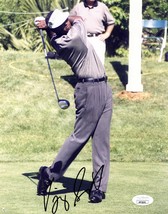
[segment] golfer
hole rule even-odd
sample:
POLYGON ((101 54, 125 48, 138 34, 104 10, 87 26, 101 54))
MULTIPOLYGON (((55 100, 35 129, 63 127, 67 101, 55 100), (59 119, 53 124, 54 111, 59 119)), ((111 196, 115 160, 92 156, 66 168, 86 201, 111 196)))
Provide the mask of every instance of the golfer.
POLYGON ((89 200, 93 203, 98 203, 105 199, 105 195, 107 188, 109 175, 110 155, 110 128, 112 113, 112 91, 107 82, 104 66, 102 64, 94 49, 87 39, 87 33, 81 17, 69 16, 70 15, 57 9, 48 14, 45 20, 46 21, 40 20, 36 24, 38 28, 46 29, 51 39, 51 44, 62 59, 69 65, 76 76, 77 76, 78 82, 75 87, 74 95, 76 111, 76 119, 73 133, 66 139, 51 166, 48 167, 44 166, 40 167, 39 172, 39 180, 37 188, 37 195, 46 195, 48 187, 50 186, 52 181, 57 181, 65 172, 74 159, 75 159, 90 138, 92 138, 92 148, 93 174, 94 182, 89 193, 89 200))

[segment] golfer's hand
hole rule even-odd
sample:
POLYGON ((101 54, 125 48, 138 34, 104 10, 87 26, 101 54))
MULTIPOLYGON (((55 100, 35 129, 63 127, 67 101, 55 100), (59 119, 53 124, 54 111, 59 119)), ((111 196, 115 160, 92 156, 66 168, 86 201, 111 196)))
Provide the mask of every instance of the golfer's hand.
POLYGON ((46 57, 44 58, 53 59, 61 59, 57 53, 55 52, 48 52, 46 57))
POLYGON ((44 17, 42 16, 38 17, 36 17, 34 21, 35 26, 40 29, 46 29, 47 27, 47 25, 44 17))
POLYGON ((104 34, 100 34, 98 37, 101 41, 105 41, 109 36, 109 34, 107 33, 102 33, 104 34))
POLYGON ((46 29, 47 27, 46 21, 44 20, 39 20, 36 25, 37 28, 42 29, 46 29))

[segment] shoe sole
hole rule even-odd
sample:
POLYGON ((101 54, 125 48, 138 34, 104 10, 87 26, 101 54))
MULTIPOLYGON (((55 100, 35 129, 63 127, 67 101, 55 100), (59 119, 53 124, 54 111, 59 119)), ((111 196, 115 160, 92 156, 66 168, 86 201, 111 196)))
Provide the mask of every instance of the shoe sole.
POLYGON ((40 192, 40 186, 42 186, 42 182, 45 182, 43 180, 45 179, 42 178, 42 174, 43 172, 47 167, 42 166, 41 168, 40 166, 38 177, 39 181, 37 185, 37 195, 39 196, 43 196, 47 195, 47 189, 46 191, 42 191, 42 189, 40 192))

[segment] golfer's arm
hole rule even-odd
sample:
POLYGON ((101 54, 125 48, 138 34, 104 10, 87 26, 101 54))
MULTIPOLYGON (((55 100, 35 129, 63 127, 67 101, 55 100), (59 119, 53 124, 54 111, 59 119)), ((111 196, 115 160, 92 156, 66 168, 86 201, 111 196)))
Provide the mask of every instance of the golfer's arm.
POLYGON ((83 20, 81 16, 71 16, 71 14, 68 18, 68 19, 71 23, 71 24, 76 20, 83 20))
POLYGON ((50 40, 53 36, 57 35, 48 28, 44 29, 46 30, 47 35, 49 38, 50 40))
POLYGON ((110 25, 108 25, 105 32, 104 33, 104 34, 106 38, 107 39, 111 34, 114 28, 114 24, 110 25))

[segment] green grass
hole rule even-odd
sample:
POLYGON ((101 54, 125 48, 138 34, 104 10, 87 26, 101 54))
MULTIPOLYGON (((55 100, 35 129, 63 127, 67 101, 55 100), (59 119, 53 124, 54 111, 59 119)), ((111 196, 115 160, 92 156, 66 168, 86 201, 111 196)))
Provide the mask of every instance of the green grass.
MULTIPOLYGON (((69 188, 69 186, 74 187, 74 180, 69 183, 64 183, 64 188, 61 182, 53 183, 51 193, 54 192, 50 197, 48 205, 47 212, 44 211, 43 202, 43 197, 37 196, 36 193, 36 186, 37 182, 36 175, 37 170, 41 164, 41 162, 18 162, 16 163, 0 163, 0 170, 1 176, 0 183, 1 187, 0 196, 1 200, 0 205, 0 213, 13 214, 33 214, 52 213, 51 210, 53 205, 52 200, 56 194, 60 197, 64 198, 65 194, 70 207, 68 212, 65 211, 63 203, 60 200, 57 213, 70 213, 77 214, 79 213, 84 214, 88 213, 97 214, 105 213, 110 214, 154 214, 167 214, 168 212, 167 194, 168 184, 167 180, 168 172, 168 167, 166 163, 111 163, 111 172, 109 182, 108 191, 106 195, 106 200, 99 204, 92 204, 88 203, 88 196, 85 192, 81 197, 75 208, 74 205, 75 196, 73 190, 69 188), (153 197, 154 201, 151 205, 145 206, 140 206, 133 204, 132 199, 134 196, 144 194, 153 197), (64 191, 64 194, 58 194, 59 190, 64 191)), ((82 167, 86 167, 86 173, 84 179, 86 181, 91 181, 91 163, 86 162, 82 163, 76 161, 71 165, 69 169, 65 174, 65 178, 76 178, 78 172, 82 167)), ((80 179, 83 176, 79 176, 80 179)))
MULTIPOLYGON (((64 141, 72 132, 75 118, 75 110, 73 101, 73 87, 64 79, 71 76, 72 74, 68 66, 62 61, 51 61, 51 65, 55 78, 60 98, 65 98, 69 100, 71 104, 70 108, 66 110, 60 110, 54 96, 54 92, 46 62, 42 53, 18 52, 8 51, 6 52, 0 52, 1 75, 0 82, 0 180, 0 213, 15 214, 39 214, 44 213, 43 202, 43 198, 36 196, 36 190, 37 178, 28 177, 29 174, 35 175, 41 165, 50 165, 58 150, 64 141)), ((107 199, 100 204, 94 205, 88 203, 88 199, 85 193, 81 198, 81 200, 76 207, 73 206, 74 198, 73 192, 66 193, 70 208, 68 213, 89 213, 96 214, 100 213, 117 214, 168 214, 167 196, 168 182, 167 183, 168 170, 167 166, 168 156, 168 141, 167 137, 168 123, 168 96, 167 89, 168 81, 167 62, 157 63, 157 57, 142 59, 142 81, 144 89, 143 94, 148 93, 150 97, 140 100, 129 100, 117 96, 125 89, 121 81, 127 73, 128 60, 125 58, 115 58, 106 58, 105 65, 109 79, 109 83, 113 89, 114 109, 111 130, 111 170, 107 195, 107 199), (154 199, 153 205, 145 206, 138 206, 133 204, 131 200, 136 195, 142 194, 149 195, 154 199), (120 73, 120 79, 117 74, 120 73)), ((86 180, 91 180, 91 143, 89 142, 85 147, 66 173, 65 177, 75 178, 81 167, 86 167, 86 180)), ((65 189, 61 183, 54 183, 52 191, 57 187, 59 191, 65 189)), ((67 213, 64 209, 63 205, 60 201, 59 206, 58 213, 67 213)), ((49 201, 47 213, 51 213, 53 195, 49 201)))
MULTIPOLYGON (((69 100, 71 104, 70 108, 66 110, 59 109, 55 97, 53 88, 49 74, 47 64, 42 53, 18 52, 0 52, 1 73, 0 88, 1 101, 0 106, 0 120, 1 128, 0 133, 1 137, 0 142, 0 161, 13 160, 19 161, 36 160, 50 160, 51 155, 53 157, 64 141, 72 132, 75 118, 75 112, 73 96, 73 87, 64 79, 73 74, 68 66, 62 61, 51 61, 51 65, 55 78, 60 98, 65 98, 69 100)), ((144 89, 144 93, 149 93, 150 97, 142 100, 132 100, 122 99, 117 96, 124 88, 117 74, 117 71, 122 76, 127 74, 127 70, 128 63, 127 58, 107 58, 105 65, 109 79, 109 83, 113 89, 114 105, 114 110, 111 129, 111 161, 168 161, 168 141, 167 137, 168 121, 168 112, 167 108, 168 104, 168 96, 167 89, 168 81, 167 62, 158 63, 156 58, 142 59, 142 82, 144 89)), ((90 160, 91 144, 89 143, 77 160, 90 160)))

